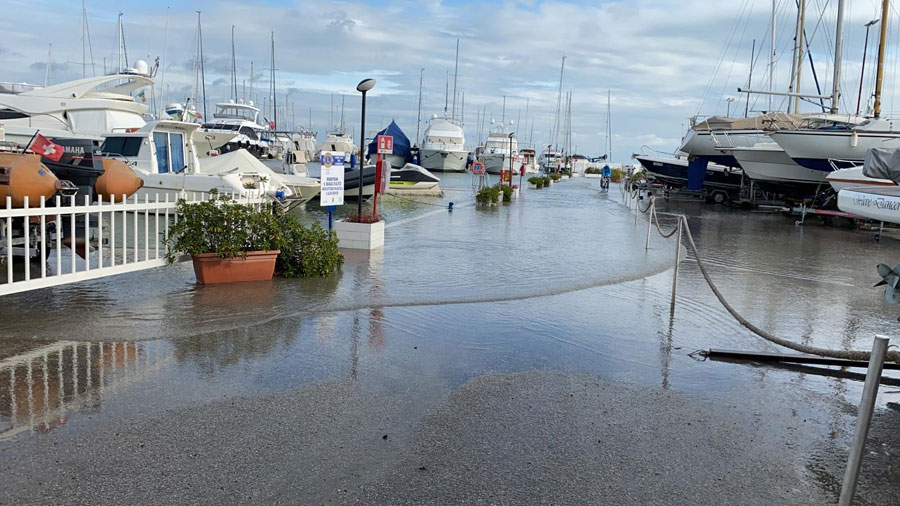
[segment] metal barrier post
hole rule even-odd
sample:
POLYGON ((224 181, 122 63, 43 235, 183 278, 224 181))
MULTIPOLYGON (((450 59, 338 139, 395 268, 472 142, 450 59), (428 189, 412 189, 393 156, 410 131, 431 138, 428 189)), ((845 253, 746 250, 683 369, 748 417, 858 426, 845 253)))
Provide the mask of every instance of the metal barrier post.
POLYGON ((876 336, 870 358, 860 405, 858 409, 858 417, 856 430, 851 447, 847 467, 843 481, 839 502, 839 506, 850 506, 854 497, 865 444, 870 425, 888 344, 888 338, 881 336, 876 336))
POLYGON ((670 310, 674 310, 675 306, 678 273, 680 260, 680 253, 682 237, 682 228, 685 218, 682 214, 678 221, 676 236, 676 244, 674 265, 672 289, 670 310))
POLYGON ((653 219, 655 211, 655 197, 650 197, 650 206, 648 214, 649 219, 648 222, 648 229, 645 248, 645 251, 649 250, 650 240, 651 233, 653 224, 653 219))

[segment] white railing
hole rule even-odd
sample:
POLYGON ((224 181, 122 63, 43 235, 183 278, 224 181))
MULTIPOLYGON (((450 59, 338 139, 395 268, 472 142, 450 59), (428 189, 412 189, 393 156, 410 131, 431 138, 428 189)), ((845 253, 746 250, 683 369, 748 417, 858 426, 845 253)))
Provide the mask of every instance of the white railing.
MULTIPOLYGON (((78 205, 74 197, 62 198, 58 196, 48 202, 42 197, 37 207, 32 207, 26 196, 22 208, 13 208, 11 198, 7 196, 5 209, 0 208, 0 267, 5 267, 5 276, 0 275, 0 296, 31 290, 163 266, 167 263, 167 237, 170 224, 177 223, 177 199, 182 198, 192 203, 206 200, 212 196, 206 193, 182 193, 170 198, 170 194, 157 195, 151 200, 149 195, 105 201, 100 196, 93 204, 86 196, 82 205, 78 205)), ((243 203, 262 204, 264 198, 235 198, 243 203)))

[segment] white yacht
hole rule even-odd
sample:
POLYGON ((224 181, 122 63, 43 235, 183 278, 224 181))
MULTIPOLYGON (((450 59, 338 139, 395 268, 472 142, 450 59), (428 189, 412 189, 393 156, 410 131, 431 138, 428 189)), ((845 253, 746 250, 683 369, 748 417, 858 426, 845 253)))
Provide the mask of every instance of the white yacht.
POLYGON ((227 152, 244 148, 258 158, 273 158, 276 148, 274 138, 268 125, 259 124, 259 115, 260 111, 251 101, 247 103, 231 101, 217 104, 213 120, 202 125, 203 131, 214 132, 227 132, 236 135, 222 147, 222 151, 227 152))
POLYGON ((526 174, 532 174, 538 172, 538 168, 536 160, 536 154, 534 149, 524 148, 519 150, 521 164, 525 166, 525 170, 526 174))
POLYGON ((274 200, 285 201, 289 204, 300 204, 318 193, 318 184, 308 180, 310 188, 305 195, 299 186, 287 183, 284 177, 275 173, 244 150, 202 159, 198 155, 197 140, 203 138, 204 132, 199 130, 200 124, 166 120, 149 122, 139 129, 132 131, 107 134, 101 149, 106 156, 123 158, 145 182, 138 192, 139 200, 145 197, 176 200, 182 192, 208 192, 213 189, 223 194, 233 194, 240 197, 266 196, 274 200))
POLYGON ((553 172, 561 168, 563 161, 562 154, 548 146, 546 150, 539 155, 538 162, 541 169, 546 172, 553 172))
POLYGON ((463 128, 448 118, 438 118, 437 115, 433 115, 428 127, 425 131, 422 146, 419 153, 419 165, 430 171, 437 172, 465 172, 468 151, 465 147, 465 140, 463 128))
MULTIPOLYGON (((30 141, 37 129, 46 137, 68 137, 89 138, 100 141, 105 133, 122 132, 143 127, 148 107, 134 100, 132 94, 143 88, 153 86, 153 80, 149 73, 145 74, 116 74, 86 78, 62 83, 46 87, 0 84, 0 124, 4 127, 8 141, 24 144, 30 141)), ((139 70, 146 70, 146 63, 138 61, 139 70)))
POLYGON ((721 152, 733 156, 748 177, 756 181, 782 183, 819 184, 824 182, 827 172, 814 170, 803 167, 793 161, 777 143, 769 141, 770 142, 759 142, 752 146, 738 147, 726 147, 720 148, 721 152))
POLYGON ((512 167, 515 172, 519 169, 515 165, 518 153, 518 144, 514 133, 508 133, 503 122, 494 126, 489 134, 484 146, 482 154, 482 158, 486 171, 491 174, 498 174, 503 170, 508 170, 512 167))

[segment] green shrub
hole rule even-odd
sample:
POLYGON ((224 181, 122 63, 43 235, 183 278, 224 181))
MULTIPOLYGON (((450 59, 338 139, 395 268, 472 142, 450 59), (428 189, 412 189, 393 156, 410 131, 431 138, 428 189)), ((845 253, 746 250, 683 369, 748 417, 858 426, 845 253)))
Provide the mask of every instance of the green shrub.
POLYGON ((511 186, 506 185, 501 187, 500 191, 502 191, 502 196, 503 194, 502 201, 505 202, 511 202, 511 198, 512 196, 513 190, 511 186))
POLYGON ((325 229, 317 223, 309 227, 304 227, 293 216, 287 216, 282 219, 283 231, 281 251, 276 263, 276 271, 281 276, 289 278, 320 276, 329 276, 341 268, 344 259, 338 248, 338 239, 336 233, 325 229))
POLYGON ((626 177, 627 174, 626 171, 619 169, 613 169, 611 172, 610 180, 617 183, 626 177))
POLYGON ((543 182, 543 186, 550 186, 551 178, 549 177, 544 177, 542 178, 543 182))
POLYGON ((539 177, 529 177, 527 181, 528 183, 536 185, 543 182, 543 178, 539 177))
POLYGON ((559 181, 561 178, 561 174, 559 173, 551 173, 549 177, 555 182, 559 181))
POLYGON ((600 174, 601 172, 600 168, 595 167, 591 167, 585 170, 585 174, 600 174))
POLYGON ((490 187, 484 186, 486 187, 481 188, 476 195, 476 202, 482 205, 495 204, 499 201, 500 190, 496 186, 490 187))

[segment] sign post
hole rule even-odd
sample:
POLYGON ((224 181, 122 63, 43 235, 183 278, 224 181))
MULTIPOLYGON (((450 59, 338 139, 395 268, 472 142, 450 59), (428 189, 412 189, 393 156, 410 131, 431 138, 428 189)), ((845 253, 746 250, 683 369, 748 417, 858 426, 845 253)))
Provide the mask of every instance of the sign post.
POLYGON ((379 192, 385 192, 386 190, 382 183, 384 177, 390 178, 390 165, 382 157, 383 154, 391 154, 393 151, 393 136, 378 135, 376 141, 377 152, 376 163, 376 172, 375 189, 373 199, 373 212, 372 216, 377 219, 377 204, 379 192))
POLYGON ((325 207, 329 212, 328 229, 331 230, 333 226, 333 213, 339 205, 344 204, 344 172, 345 154, 340 152, 323 151, 320 156, 321 167, 320 184, 320 206, 325 207))

